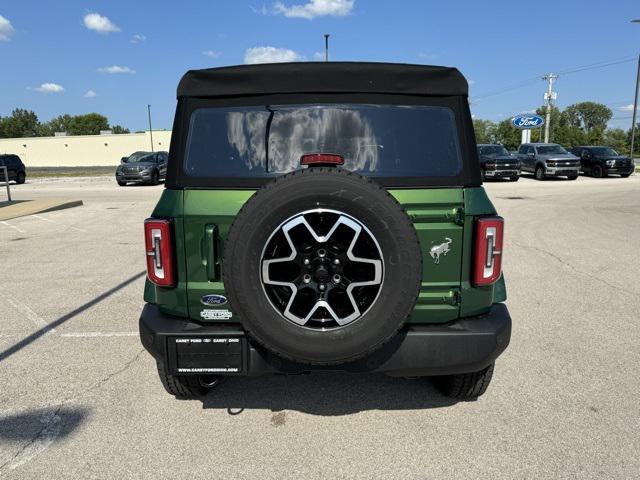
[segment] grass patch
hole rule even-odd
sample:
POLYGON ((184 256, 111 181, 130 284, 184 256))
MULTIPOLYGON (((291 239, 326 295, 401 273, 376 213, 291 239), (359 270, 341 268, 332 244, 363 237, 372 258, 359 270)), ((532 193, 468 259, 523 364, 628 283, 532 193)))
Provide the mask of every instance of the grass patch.
POLYGON ((31 179, 53 177, 79 177, 102 176, 108 176, 115 175, 116 166, 97 166, 93 167, 27 167, 27 179, 31 179))

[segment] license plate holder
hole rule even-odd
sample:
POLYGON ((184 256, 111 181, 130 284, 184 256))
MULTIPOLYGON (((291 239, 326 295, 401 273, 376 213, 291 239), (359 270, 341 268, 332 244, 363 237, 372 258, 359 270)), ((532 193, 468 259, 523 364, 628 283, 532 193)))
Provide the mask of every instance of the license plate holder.
POLYGON ((237 375, 246 373, 246 338, 239 336, 223 336, 207 335, 205 336, 183 336, 169 337, 167 346, 170 369, 174 375, 237 375))

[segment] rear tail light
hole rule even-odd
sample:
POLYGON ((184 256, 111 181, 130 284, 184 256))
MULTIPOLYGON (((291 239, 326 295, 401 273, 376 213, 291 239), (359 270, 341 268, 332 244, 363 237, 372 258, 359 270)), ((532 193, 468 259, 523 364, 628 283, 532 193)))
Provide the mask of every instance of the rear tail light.
POLYGON ((504 222, 502 217, 494 216, 489 217, 481 217, 476 220, 475 231, 474 261, 473 282, 474 286, 490 285, 498 280, 501 274, 503 240, 504 222))
POLYGON ((344 163, 344 157, 338 154, 324 153, 315 153, 313 154, 308 154, 302 155, 300 163, 303 165, 312 166, 328 166, 343 165, 344 163))
POLYGON ((147 273, 149 280, 159 286, 170 287, 175 285, 175 272, 171 223, 169 220, 155 219, 147 219, 144 224, 147 267, 147 273))

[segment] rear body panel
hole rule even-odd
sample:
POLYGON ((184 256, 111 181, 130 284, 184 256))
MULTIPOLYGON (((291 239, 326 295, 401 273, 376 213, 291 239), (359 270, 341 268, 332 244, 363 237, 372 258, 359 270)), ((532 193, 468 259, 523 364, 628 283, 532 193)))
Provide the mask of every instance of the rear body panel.
MULTIPOLYGON (((495 291, 505 290, 503 282, 480 288, 473 288, 470 283, 474 216, 495 214, 495 210, 482 187, 472 188, 434 188, 389 190, 391 194, 398 200, 414 223, 422 249, 422 284, 415 308, 409 319, 409 323, 445 323, 462 316, 476 315, 486 312, 492 303, 503 300, 503 294, 496 295, 495 291)), ((186 316, 203 323, 234 322, 239 321, 227 304, 205 305, 201 299, 207 295, 225 295, 222 273, 225 241, 230 227, 239 211, 255 190, 188 189, 180 190, 166 189, 153 213, 154 217, 174 218, 178 282, 176 289, 156 287, 147 281, 145 300, 159 305, 164 313, 186 316)))

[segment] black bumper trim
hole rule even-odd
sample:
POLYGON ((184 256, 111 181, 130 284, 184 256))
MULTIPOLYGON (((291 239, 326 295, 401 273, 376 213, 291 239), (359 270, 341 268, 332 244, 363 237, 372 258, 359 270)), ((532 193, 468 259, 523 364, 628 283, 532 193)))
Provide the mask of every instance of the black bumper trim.
POLYGON ((188 319, 163 314, 156 305, 147 304, 144 308, 139 321, 141 341, 144 346, 155 359, 165 364, 171 372, 177 373, 175 355, 170 347, 171 339, 178 337, 241 338, 243 347, 242 369, 232 375, 256 375, 280 373, 291 374, 309 373, 315 371, 376 372, 396 376, 422 376, 443 375, 479 371, 492 363, 508 346, 511 333, 511 320, 507 307, 503 304, 494 304, 488 313, 479 316, 463 318, 446 324, 415 325, 410 323, 395 337, 382 348, 367 357, 356 361, 334 366, 313 366, 301 364, 278 357, 246 338, 242 326, 234 324, 198 324, 188 319))

